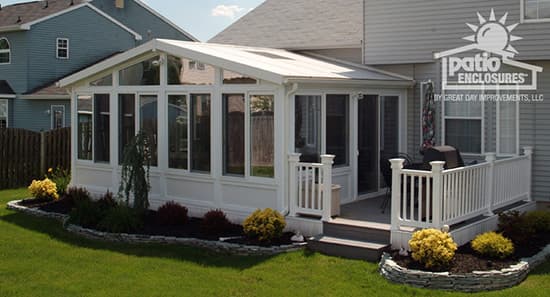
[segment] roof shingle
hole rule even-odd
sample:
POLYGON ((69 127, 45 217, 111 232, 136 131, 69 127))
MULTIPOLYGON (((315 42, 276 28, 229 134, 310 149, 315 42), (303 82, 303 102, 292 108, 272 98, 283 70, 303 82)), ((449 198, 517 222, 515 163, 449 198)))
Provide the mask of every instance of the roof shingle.
POLYGON ((87 2, 86 0, 50 0, 46 1, 38 1, 19 3, 1 7, 0 12, 0 30, 3 27, 7 27, 16 25, 20 25, 34 21, 59 12, 69 8, 72 6, 87 2))

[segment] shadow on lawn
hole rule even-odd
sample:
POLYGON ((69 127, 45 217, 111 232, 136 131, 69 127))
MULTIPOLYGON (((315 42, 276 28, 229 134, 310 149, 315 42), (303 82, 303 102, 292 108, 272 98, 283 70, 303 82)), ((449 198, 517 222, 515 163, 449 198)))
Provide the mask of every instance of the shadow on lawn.
POLYGON ((63 229, 60 223, 56 221, 48 219, 34 217, 19 213, 9 213, 0 215, 0 220, 26 229, 49 235, 53 239, 79 247, 100 250, 105 250, 140 257, 151 257, 173 259, 173 260, 193 262, 199 265, 214 267, 224 267, 242 270, 252 267, 272 258, 272 256, 237 256, 225 255, 201 249, 179 245, 145 244, 135 244, 117 243, 91 240, 74 235, 63 229))

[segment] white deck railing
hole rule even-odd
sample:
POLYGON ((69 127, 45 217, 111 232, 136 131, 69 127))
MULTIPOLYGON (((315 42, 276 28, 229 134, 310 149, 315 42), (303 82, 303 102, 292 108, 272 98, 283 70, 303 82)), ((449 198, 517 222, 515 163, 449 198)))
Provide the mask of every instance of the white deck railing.
POLYGON ((308 163, 300 162, 300 154, 291 154, 289 158, 289 186, 290 204, 289 208, 291 216, 302 215, 319 216, 325 221, 330 220, 331 213, 332 193, 332 168, 334 157, 333 155, 325 155, 321 156, 321 163, 308 163))
POLYGON ((395 159, 389 160, 392 164, 392 231, 397 231, 403 227, 424 228, 435 228, 439 229, 446 225, 450 226, 484 214, 492 215, 493 210, 524 200, 531 200, 531 184, 532 148, 527 146, 524 150, 524 155, 496 161, 495 154, 488 154, 484 163, 476 165, 447 170, 443 170, 445 162, 438 161, 430 163, 432 167, 432 171, 424 171, 403 169, 403 159, 395 159))

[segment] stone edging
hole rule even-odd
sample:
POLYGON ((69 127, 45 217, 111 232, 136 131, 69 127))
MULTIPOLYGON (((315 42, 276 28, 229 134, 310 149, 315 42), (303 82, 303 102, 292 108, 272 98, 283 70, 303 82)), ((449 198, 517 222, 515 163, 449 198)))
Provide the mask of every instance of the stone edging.
POLYGON ((486 271, 475 271, 471 273, 459 274, 450 274, 447 272, 436 273, 417 270, 410 270, 400 266, 393 260, 389 254, 385 252, 379 265, 381 275, 387 279, 394 282, 418 287, 434 289, 447 290, 466 292, 477 292, 506 289, 517 285, 525 279, 530 271, 543 262, 550 256, 550 245, 547 245, 541 252, 529 258, 522 259, 519 263, 500 270, 486 271))
POLYGON ((61 222, 67 231, 89 239, 136 244, 152 243, 159 244, 176 244, 207 249, 216 252, 234 255, 245 256, 266 256, 273 255, 300 250, 305 248, 308 243, 297 243, 290 245, 268 247, 254 246, 218 241, 211 241, 193 238, 184 238, 161 236, 155 236, 135 234, 120 234, 103 232, 85 228, 75 225, 67 223, 69 216, 62 214, 46 212, 39 209, 29 208, 18 204, 21 200, 16 201, 12 201, 7 204, 8 209, 28 214, 33 216, 54 219, 61 222))

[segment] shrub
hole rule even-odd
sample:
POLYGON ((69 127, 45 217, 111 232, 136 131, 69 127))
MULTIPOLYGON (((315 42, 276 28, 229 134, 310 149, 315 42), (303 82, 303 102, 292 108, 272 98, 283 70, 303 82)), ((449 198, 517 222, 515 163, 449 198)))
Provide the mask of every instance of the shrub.
POLYGON ((180 226, 185 224, 188 220, 188 209, 175 202, 167 202, 157 210, 157 221, 160 225, 167 226, 180 226))
POLYGON ((273 239, 281 237, 286 224, 284 217, 278 212, 269 208, 262 210, 257 210, 246 219, 243 224, 244 232, 249 238, 253 238, 265 243, 270 243, 273 239))
POLYGON ((66 170, 59 168, 49 168, 46 175, 46 178, 50 178, 57 186, 57 193, 60 195, 64 195, 70 182, 71 178, 70 172, 66 170))
POLYGON ((487 232, 479 235, 471 242, 471 246, 473 250, 482 255, 493 258, 505 259, 514 253, 514 245, 510 239, 506 238, 502 235, 495 232, 487 232))
POLYGON ((211 210, 205 214, 201 223, 201 231, 209 235, 220 235, 230 230, 232 226, 231 222, 227 219, 226 215, 223 211, 219 210, 211 210))
POLYGON ((77 203, 83 201, 91 201, 91 194, 84 188, 76 187, 72 187, 67 190, 67 192, 64 198, 74 201, 74 203, 77 203))
POLYGON ((149 202, 148 197, 150 188, 149 177, 149 173, 152 157, 152 141, 144 131, 139 131, 137 135, 131 140, 129 144, 125 146, 122 160, 121 179, 119 194, 125 198, 126 205, 130 207, 130 194, 133 193, 133 207, 143 211, 149 209, 149 202))
POLYGON ((498 226, 503 235, 512 240, 513 243, 517 246, 525 246, 534 244, 543 245, 549 242, 549 238, 547 234, 550 232, 550 212, 546 211, 537 211, 521 214, 517 211, 513 211, 500 214, 498 226))
POLYGON ((445 233, 436 229, 425 229, 413 233, 411 240, 409 240, 409 244, 412 254, 412 258, 422 264, 429 269, 438 269, 448 267, 454 257, 457 246, 453 240, 449 233, 445 233))
POLYGON ((57 187, 55 183, 47 178, 43 180, 33 180, 31 184, 28 188, 32 196, 36 199, 40 199, 55 200, 59 199, 59 195, 57 192, 57 187))
POLYGON ((550 211, 534 211, 525 214, 525 216, 527 223, 533 230, 537 235, 546 235, 550 234, 550 211))
POLYGON ((83 200, 77 200, 75 208, 69 213, 69 222, 73 224, 88 228, 96 228, 99 222, 101 221, 103 214, 97 203, 90 200, 81 199, 83 200))
POLYGON ((117 202, 114 198, 112 193, 108 191, 96 202, 101 210, 104 211, 106 211, 115 207, 119 204, 117 202))
POLYGON ((140 230, 143 226, 143 212, 139 210, 134 209, 127 206, 117 206, 106 211, 105 215, 98 225, 98 229, 108 232, 115 233, 131 233, 140 230))

